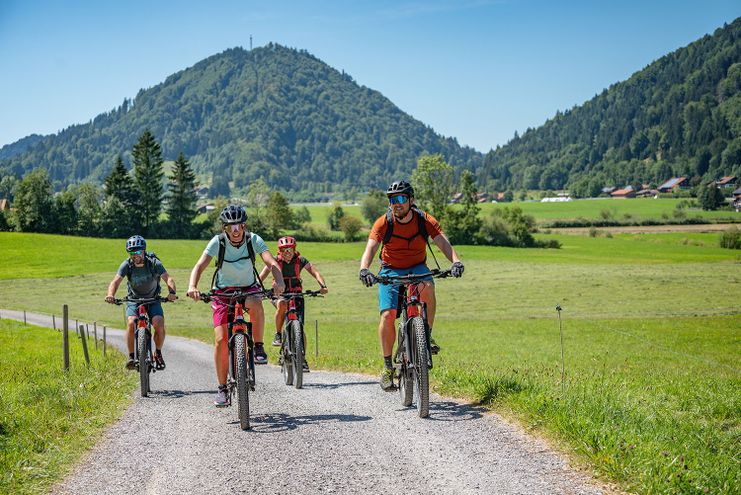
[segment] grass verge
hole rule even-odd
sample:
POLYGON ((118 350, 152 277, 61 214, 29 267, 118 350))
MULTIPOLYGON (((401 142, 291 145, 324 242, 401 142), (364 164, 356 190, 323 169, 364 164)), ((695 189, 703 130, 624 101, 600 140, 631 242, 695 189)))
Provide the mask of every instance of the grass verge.
POLYGON ((131 399, 131 393, 136 385, 135 376, 125 372, 121 355, 112 350, 106 358, 91 348, 91 367, 85 367, 81 346, 72 333, 70 337, 70 370, 63 373, 62 334, 52 329, 28 326, 7 320, 0 320, 0 346, 3 350, 0 364, 0 493, 26 494, 46 492, 51 485, 67 474, 84 452, 92 446, 106 426, 118 418, 131 399))

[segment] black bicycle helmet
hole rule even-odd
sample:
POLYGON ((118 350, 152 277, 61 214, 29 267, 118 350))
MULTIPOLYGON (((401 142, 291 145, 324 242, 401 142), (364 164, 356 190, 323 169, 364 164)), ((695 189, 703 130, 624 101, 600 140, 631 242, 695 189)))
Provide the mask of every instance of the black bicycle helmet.
POLYGON ((241 224, 246 222, 246 214, 245 209, 241 206, 234 204, 229 205, 223 209, 219 216, 220 220, 224 225, 235 224, 241 224))
POLYGON ((414 196, 414 190, 412 186, 409 182, 402 180, 393 182, 387 189, 386 193, 388 197, 398 194, 404 194, 410 196, 414 196))
POLYGON ((146 250, 146 241, 142 236, 138 235, 134 235, 129 238, 126 242, 126 251, 129 252, 141 250, 146 250))

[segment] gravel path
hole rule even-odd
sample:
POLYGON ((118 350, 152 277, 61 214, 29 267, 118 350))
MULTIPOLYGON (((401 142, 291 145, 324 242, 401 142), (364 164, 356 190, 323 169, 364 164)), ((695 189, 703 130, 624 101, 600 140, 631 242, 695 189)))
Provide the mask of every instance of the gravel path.
MULTIPOLYGON (((284 386, 279 368, 272 365, 257 367, 257 391, 250 395, 251 431, 240 430, 235 406, 218 410, 212 405, 215 383, 212 347, 196 341, 169 336, 163 349, 168 369, 153 375, 151 397, 137 399, 79 464, 74 472, 53 489, 54 494, 156 494, 269 493, 320 493, 363 494, 412 492, 443 494, 605 494, 604 489, 579 472, 569 469, 565 461, 540 441, 526 436, 484 409, 432 395, 429 419, 418 419, 415 409, 402 407, 397 393, 383 393, 373 377, 316 370, 305 376, 304 390, 284 386)), ((27 314, 29 324, 51 326, 51 317, 27 314)), ((123 347, 123 331, 108 329, 109 343, 123 347)), ((0 311, 2 318, 23 319, 22 312, 0 311)))

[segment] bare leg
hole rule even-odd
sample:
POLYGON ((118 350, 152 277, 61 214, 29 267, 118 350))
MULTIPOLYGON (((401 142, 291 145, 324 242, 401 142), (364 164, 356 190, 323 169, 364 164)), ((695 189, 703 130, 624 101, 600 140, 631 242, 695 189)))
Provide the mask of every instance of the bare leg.
POLYGON ((227 325, 222 325, 214 328, 215 341, 214 356, 215 367, 218 381, 220 385, 225 385, 227 380, 228 364, 228 338, 227 325))
POLYGON ((382 353, 384 357, 392 355, 393 347, 395 339, 395 332, 394 325, 396 317, 396 309, 390 309, 382 311, 378 330, 380 342, 381 342, 382 353))
POLYGON ((165 337, 165 325, 164 318, 158 315, 153 317, 152 322, 154 329, 154 340, 156 349, 161 350, 164 343, 165 337))

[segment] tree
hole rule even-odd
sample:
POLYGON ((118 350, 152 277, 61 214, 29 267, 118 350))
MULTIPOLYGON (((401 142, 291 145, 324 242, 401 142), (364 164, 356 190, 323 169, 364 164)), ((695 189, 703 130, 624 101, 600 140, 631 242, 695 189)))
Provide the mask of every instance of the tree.
POLYGON ((312 218, 309 210, 305 205, 296 209, 293 213, 293 223, 292 227, 295 229, 301 228, 304 225, 311 222, 312 218))
POLYGON ((102 211, 100 204, 100 189, 91 183, 85 182, 78 187, 76 192, 77 200, 77 221, 76 232, 84 236, 99 236, 102 211))
POLYGON ((339 226, 345 236, 345 239, 349 242, 356 240, 358 234, 362 228, 363 224, 361 220, 356 217, 350 215, 346 215, 341 218, 339 222, 339 226))
POLYGON ((482 225, 482 221, 479 217, 480 208, 477 201, 477 190, 473 174, 466 169, 462 174, 460 188, 463 194, 462 203, 462 209, 456 209, 450 208, 444 222, 444 229, 450 240, 454 244, 478 244, 477 237, 482 225))
POLYGON ((711 183, 701 189, 699 198, 703 210, 716 210, 725 203, 725 199, 720 189, 715 186, 715 184, 711 183))
POLYGON ((160 145, 156 141, 153 134, 147 129, 134 146, 132 155, 134 167, 135 201, 135 215, 144 235, 149 235, 152 229, 157 222, 162 207, 163 191, 162 183, 164 175, 160 145))
POLYGON ((382 215, 387 211, 388 205, 388 199, 385 193, 381 190, 373 189, 366 196, 361 203, 361 211, 363 216, 369 223, 371 225, 382 215))
POLYGON ((268 235, 275 239, 279 238, 281 230, 289 227, 294 223, 293 214, 286 197, 278 191, 273 191, 270 194, 267 204, 265 216, 266 226, 268 235))
POLYGON ((53 213, 52 184, 45 169, 37 168, 26 175, 18 184, 15 190, 16 225, 19 230, 25 232, 49 232, 53 223, 53 213))
POLYGON ((336 231, 340 230, 340 223, 341 219, 345 216, 345 212, 340 205, 335 203, 331 209, 328 218, 328 225, 331 230, 336 231))
POLYGON ((265 210, 270 194, 270 188, 262 178, 259 178, 250 184, 246 197, 247 207, 247 224, 250 230, 254 232, 263 232, 266 228, 266 214, 265 210))
POLYGON ((122 157, 118 155, 115 166, 104 182, 104 189, 106 196, 112 196, 118 198, 123 205, 131 206, 133 202, 133 185, 131 177, 123 163, 122 157))
POLYGON ((12 203, 14 199, 14 190, 18 183, 18 179, 14 176, 9 174, 10 175, 4 175, 0 180, 0 199, 7 199, 12 203))
POLYGON ((448 208, 448 202, 451 196, 453 180, 453 168, 443 160, 442 154, 424 155, 418 159, 417 167, 413 173, 412 179, 415 190, 415 197, 417 204, 431 214, 440 222, 444 218, 448 208))
POLYGON ((67 235, 76 233, 77 221, 77 211, 75 207, 76 198, 74 192, 70 189, 58 194, 54 198, 53 204, 52 223, 47 231, 60 234, 67 235))
POLYGON ((171 234, 177 238, 191 238, 193 231, 193 221, 197 214, 196 202, 197 200, 195 175, 189 163, 181 151, 176 160, 169 183, 169 198, 167 209, 171 234))

